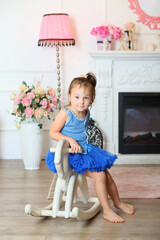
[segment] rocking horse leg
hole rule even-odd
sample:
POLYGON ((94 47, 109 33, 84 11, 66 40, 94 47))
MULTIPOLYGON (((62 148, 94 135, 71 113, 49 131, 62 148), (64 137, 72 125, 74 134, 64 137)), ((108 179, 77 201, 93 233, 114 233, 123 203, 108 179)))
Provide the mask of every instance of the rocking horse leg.
POLYGON ((82 198, 78 200, 83 202, 85 203, 88 203, 89 194, 88 191, 88 186, 86 178, 86 176, 82 175, 78 175, 77 180, 78 178, 78 185, 80 189, 82 194, 82 198))
POLYGON ((56 183, 54 197, 53 202, 52 217, 55 218, 58 216, 59 215, 57 215, 61 205, 62 199, 62 194, 61 183, 61 179, 59 178, 57 178, 57 182, 56 183))
POLYGON ((70 216, 71 211, 73 202, 74 193, 76 181, 77 176, 73 175, 70 177, 70 179, 68 185, 67 195, 65 205, 65 218, 69 218, 70 216))

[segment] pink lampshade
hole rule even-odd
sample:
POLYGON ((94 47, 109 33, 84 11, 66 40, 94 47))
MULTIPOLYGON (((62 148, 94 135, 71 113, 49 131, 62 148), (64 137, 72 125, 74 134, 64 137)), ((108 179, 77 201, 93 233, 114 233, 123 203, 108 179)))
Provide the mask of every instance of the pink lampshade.
POLYGON ((60 13, 56 13, 54 14, 46 14, 44 15, 42 20, 40 32, 39 37, 38 46, 47 46, 60 45, 58 46, 64 45, 62 46, 69 45, 75 45, 75 40, 73 37, 72 29, 71 26, 69 16, 68 14, 60 13))

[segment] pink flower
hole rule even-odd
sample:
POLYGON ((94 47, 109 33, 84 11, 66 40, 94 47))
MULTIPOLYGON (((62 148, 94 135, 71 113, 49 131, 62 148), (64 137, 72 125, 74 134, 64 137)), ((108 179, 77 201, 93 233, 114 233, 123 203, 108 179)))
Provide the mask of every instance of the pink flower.
POLYGON ((60 98, 61 105, 65 104, 64 103, 64 99, 62 95, 60 98))
POLYGON ((108 36, 112 36, 113 39, 118 40, 116 39, 121 38, 121 29, 117 27, 113 27, 112 25, 102 25, 104 26, 99 26, 95 28, 92 28, 91 34, 95 36, 97 35, 103 38, 107 37, 108 36))
POLYGON ((16 104, 14 104, 13 113, 17 114, 19 116, 21 113, 21 111, 17 111, 17 110, 19 106, 16 104))
POLYGON ((55 97, 55 90, 53 88, 49 88, 48 93, 49 95, 53 97, 54 95, 55 97))
POLYGON ((21 98, 23 98, 27 95, 26 94, 25 92, 21 92, 20 94, 21 98))
POLYGON ((52 110, 49 106, 47 109, 48 115, 52 110))
POLYGON ((39 103, 39 98, 37 98, 36 97, 35 102, 39 103))
POLYGON ((28 92, 27 95, 28 99, 30 99, 31 100, 35 98, 35 96, 33 92, 28 92))
POLYGON ((112 25, 108 25, 109 34, 112 35, 113 35, 114 31, 113 30, 113 26, 112 25))
POLYGON ((103 39, 104 38, 108 35, 109 35, 109 31, 107 26, 101 26, 97 28, 97 32, 99 36, 100 35, 103 39))
POLYGON ((46 100, 45 98, 41 100, 40 104, 41 104, 43 109, 46 109, 47 107, 47 98, 46 100))
POLYGON ((26 117, 32 117, 34 115, 34 111, 31 107, 27 107, 25 110, 24 115, 25 113, 26 117))
POLYGON ((114 31, 113 35, 113 39, 118 40, 116 39, 121 38, 121 29, 117 27, 114 27, 113 31, 114 31))
POLYGON ((17 94, 14 99, 14 104, 19 104, 21 102, 21 98, 20 94, 17 94))
POLYGON ((50 107, 52 110, 55 109, 56 105, 52 103, 50 103, 50 107))
POLYGON ((53 104, 56 105, 57 103, 57 99, 54 95, 54 97, 51 98, 53 99, 51 99, 53 104))
POLYGON ((97 34, 97 29, 96 28, 92 28, 91 35, 95 35, 94 36, 97 34))
POLYGON ((31 104, 31 100, 26 97, 24 97, 21 102, 23 102, 21 103, 25 106, 30 106, 31 104))
POLYGON ((35 116, 39 118, 43 116, 43 114, 44 110, 41 108, 37 108, 35 111, 35 116))

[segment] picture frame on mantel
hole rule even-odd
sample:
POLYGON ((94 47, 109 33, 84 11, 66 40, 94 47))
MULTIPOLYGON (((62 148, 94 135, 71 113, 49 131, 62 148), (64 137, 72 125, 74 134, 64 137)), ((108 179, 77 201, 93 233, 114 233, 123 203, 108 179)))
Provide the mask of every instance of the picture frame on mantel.
POLYGON ((144 0, 128 0, 129 4, 129 8, 134 11, 132 12, 136 14, 137 14, 139 18, 138 18, 137 22, 140 22, 145 25, 149 27, 150 29, 155 30, 160 30, 160 15, 159 0, 152 0, 148 1, 144 0))

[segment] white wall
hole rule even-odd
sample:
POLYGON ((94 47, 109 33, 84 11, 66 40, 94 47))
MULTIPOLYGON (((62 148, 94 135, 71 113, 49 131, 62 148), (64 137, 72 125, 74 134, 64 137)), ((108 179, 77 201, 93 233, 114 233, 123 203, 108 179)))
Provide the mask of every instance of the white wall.
MULTIPOLYGON (((62 12, 69 13, 76 41, 76 45, 74 46, 61 48, 61 66, 62 92, 65 97, 70 81, 75 77, 90 71, 95 72, 95 61, 90 57, 89 52, 96 50, 96 38, 89 34, 91 29, 103 23, 109 23, 123 28, 126 21, 136 21, 137 17, 128 7, 128 0, 122 0, 64 0, 0 0, 0 27, 1 31, 0 44, 0 103, 0 158, 21 158, 19 142, 19 132, 16 128, 14 122, 15 118, 6 111, 12 111, 12 103, 9 98, 10 92, 17 90, 21 82, 24 80, 29 84, 33 82, 35 78, 40 79, 44 72, 43 87, 51 86, 57 88, 56 73, 56 53, 55 48, 46 48, 38 47, 37 44, 42 16, 47 13, 62 12)), ((145 50, 148 42, 155 41, 155 31, 151 31, 145 26, 136 22, 137 36, 137 44, 138 50, 145 50)), ((51 122, 47 122, 44 129, 44 137, 43 158, 46 154, 47 150, 53 143, 49 138, 48 132, 51 122)), ((93 109, 93 117, 94 115, 94 107, 93 109)), ((117 42, 116 48, 119 43, 117 42)))

